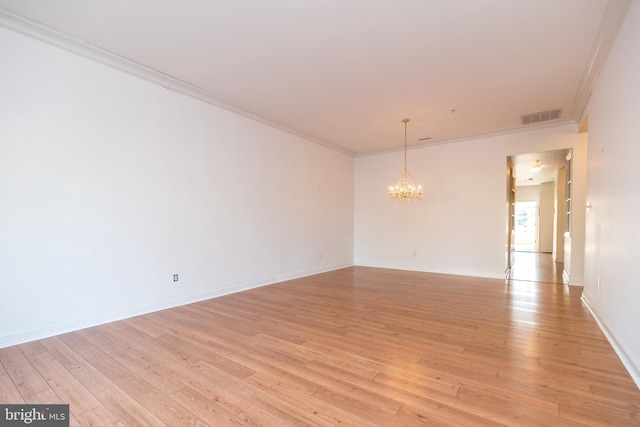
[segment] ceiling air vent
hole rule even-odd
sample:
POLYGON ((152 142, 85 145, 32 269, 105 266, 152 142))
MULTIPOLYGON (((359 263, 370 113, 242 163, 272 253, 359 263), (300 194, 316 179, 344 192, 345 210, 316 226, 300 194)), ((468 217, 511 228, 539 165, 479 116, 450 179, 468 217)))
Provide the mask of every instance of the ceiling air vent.
POLYGON ((524 125, 532 124, 552 120, 559 119, 562 113, 562 109, 555 109, 551 110, 533 113, 521 116, 521 124, 524 125))

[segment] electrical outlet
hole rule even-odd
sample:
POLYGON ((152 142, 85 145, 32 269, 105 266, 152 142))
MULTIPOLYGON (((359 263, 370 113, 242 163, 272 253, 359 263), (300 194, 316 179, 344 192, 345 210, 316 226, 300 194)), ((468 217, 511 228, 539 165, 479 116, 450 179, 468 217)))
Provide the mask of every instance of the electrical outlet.
POLYGON ((173 277, 173 281, 176 282, 178 281, 178 274, 174 274, 173 277))

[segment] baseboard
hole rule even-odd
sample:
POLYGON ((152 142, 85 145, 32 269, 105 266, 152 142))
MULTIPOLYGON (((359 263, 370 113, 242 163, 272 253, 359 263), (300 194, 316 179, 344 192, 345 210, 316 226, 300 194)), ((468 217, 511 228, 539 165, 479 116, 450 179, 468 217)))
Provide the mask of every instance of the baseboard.
POLYGON ((355 263, 356 266, 387 269, 410 271, 439 274, 473 277, 493 279, 505 279, 505 273, 501 272, 491 272, 469 269, 431 269, 415 268, 407 266, 389 265, 359 263, 355 263))
POLYGON ((458 275, 460 276, 475 277, 494 279, 505 279, 505 275, 502 273, 488 272, 484 271, 472 270, 459 270, 453 269, 451 270, 438 271, 437 273, 441 274, 458 275))
POLYGON ((636 385, 640 388, 640 362, 628 348, 623 343, 605 319, 600 318, 596 311, 590 305, 587 298, 583 295, 581 299, 597 323, 599 327, 609 342, 634 381, 636 385))
POLYGON ((83 329, 158 311, 235 293, 273 284, 280 282, 336 270, 352 266, 352 264, 345 264, 276 276, 265 280, 219 288, 205 293, 195 294, 154 304, 130 308, 87 318, 64 322, 15 333, 0 337, 0 349, 83 329))

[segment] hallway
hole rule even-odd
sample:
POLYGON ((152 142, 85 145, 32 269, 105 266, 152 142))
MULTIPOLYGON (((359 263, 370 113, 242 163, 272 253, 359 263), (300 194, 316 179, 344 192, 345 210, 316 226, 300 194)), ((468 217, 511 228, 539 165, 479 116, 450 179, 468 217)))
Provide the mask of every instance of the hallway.
POLYGON ((525 252, 515 252, 515 262, 512 268, 509 276, 509 280, 533 281, 546 283, 563 284, 563 279, 562 275, 563 269, 563 262, 554 262, 551 253, 525 252))

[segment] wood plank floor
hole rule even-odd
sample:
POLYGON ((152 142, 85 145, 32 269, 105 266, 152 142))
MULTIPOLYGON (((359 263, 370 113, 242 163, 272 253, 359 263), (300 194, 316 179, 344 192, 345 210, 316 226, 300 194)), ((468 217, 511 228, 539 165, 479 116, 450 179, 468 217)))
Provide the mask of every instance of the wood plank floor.
POLYGON ((401 426, 433 425, 492 426, 502 425, 545 426, 640 426, 640 392, 574 291, 560 284, 485 279, 359 267, 352 267, 120 321, 0 350, 0 403, 70 403, 71 425, 98 426, 218 426, 222 425, 401 426))
POLYGON ((530 252, 515 252, 515 261, 509 276, 513 280, 519 280, 563 284, 563 263, 554 261, 552 255, 548 253, 530 252))

